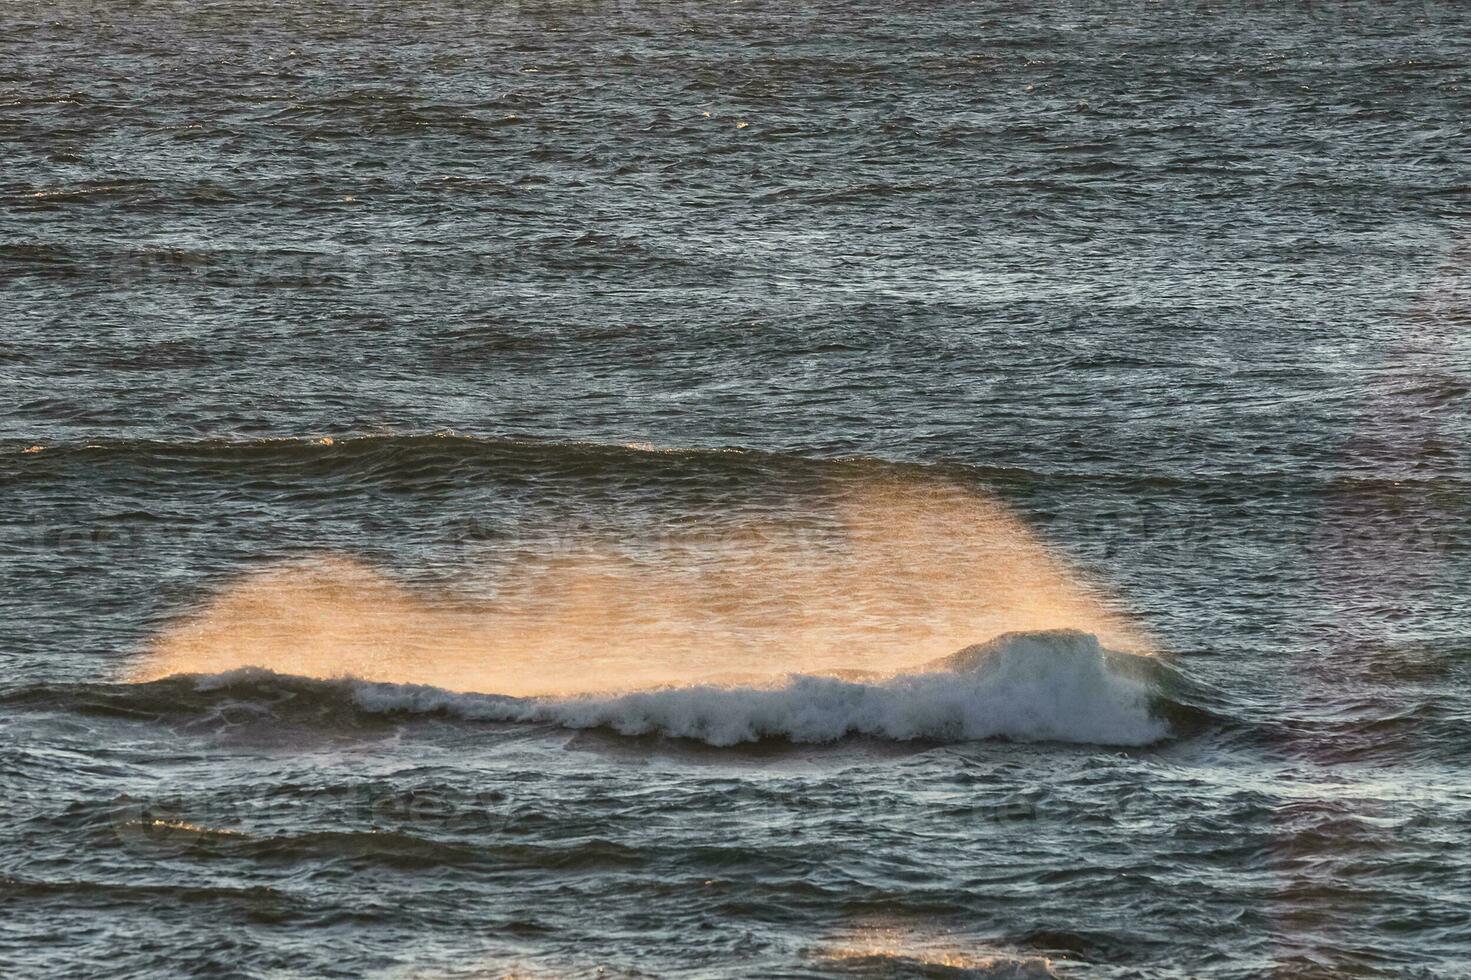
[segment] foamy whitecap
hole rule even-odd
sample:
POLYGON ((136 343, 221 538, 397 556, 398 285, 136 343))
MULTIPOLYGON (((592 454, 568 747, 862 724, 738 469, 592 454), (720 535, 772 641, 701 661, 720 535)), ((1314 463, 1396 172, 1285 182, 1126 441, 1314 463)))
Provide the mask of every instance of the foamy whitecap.
POLYGON ((798 674, 771 685, 749 687, 701 685, 664 688, 604 697, 514 698, 452 692, 430 687, 353 682, 353 698, 361 709, 377 712, 443 712, 473 720, 552 723, 572 728, 606 728, 628 735, 656 734, 696 739, 719 747, 776 737, 798 742, 830 742, 853 734, 903 740, 965 741, 992 738, 1139 746, 1166 738, 1170 729, 1151 709, 1155 691, 1148 682, 1117 669, 1118 654, 1107 653, 1093 635, 1071 630, 1009 633, 934 662, 919 671, 866 681, 798 674))

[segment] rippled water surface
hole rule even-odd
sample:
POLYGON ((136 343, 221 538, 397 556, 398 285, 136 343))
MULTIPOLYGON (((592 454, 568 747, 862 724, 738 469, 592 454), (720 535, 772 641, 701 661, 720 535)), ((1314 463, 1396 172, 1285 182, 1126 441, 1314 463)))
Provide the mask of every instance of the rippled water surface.
POLYGON ((1471 975, 1471 504, 1471 13, 1460 3, 1183 4, 413 0, 397 3, 66 0, 0 10, 0 969, 12 976, 1425 976, 1471 975))

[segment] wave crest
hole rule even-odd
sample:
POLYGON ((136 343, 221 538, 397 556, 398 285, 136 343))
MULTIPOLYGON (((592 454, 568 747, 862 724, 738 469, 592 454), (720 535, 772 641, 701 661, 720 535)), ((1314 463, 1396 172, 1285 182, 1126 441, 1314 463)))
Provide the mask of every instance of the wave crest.
MULTIPOLYGON (((931 663, 915 672, 865 678, 799 674, 762 686, 696 685, 660 688, 616 695, 524 698, 456 692, 434 687, 347 680, 316 682, 345 688, 357 708, 368 713, 447 714, 467 720, 514 723, 550 723, 573 729, 603 728, 627 735, 658 735, 695 739, 719 747, 776 738, 801 743, 831 742, 850 736, 953 742, 995 738, 1115 745, 1145 745, 1168 737, 1171 729, 1155 705, 1162 696, 1151 659, 1106 651, 1093 635, 1071 630, 1009 633, 931 663)), ((227 687, 262 673, 247 669, 200 680, 202 687, 227 687)))

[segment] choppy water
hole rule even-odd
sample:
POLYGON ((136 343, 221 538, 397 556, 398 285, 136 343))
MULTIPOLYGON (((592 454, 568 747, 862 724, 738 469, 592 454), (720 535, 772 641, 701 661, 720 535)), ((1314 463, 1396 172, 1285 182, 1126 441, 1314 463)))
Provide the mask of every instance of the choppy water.
POLYGON ((0 10, 0 792, 0 966, 7 975, 670 976, 1464 976, 1471 972, 1471 504, 1471 13, 1453 2, 1182 5, 814 2, 228 3, 95 1, 0 10))

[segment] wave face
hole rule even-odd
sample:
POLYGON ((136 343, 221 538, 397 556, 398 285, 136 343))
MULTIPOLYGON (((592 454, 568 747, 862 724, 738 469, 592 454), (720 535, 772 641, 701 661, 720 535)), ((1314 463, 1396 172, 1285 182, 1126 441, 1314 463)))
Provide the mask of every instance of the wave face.
MULTIPOLYGON (((998 738, 1114 745, 1145 745, 1168 737, 1171 728, 1158 712, 1159 684, 1148 679, 1148 658, 1106 651, 1093 635, 1071 630, 1010 633, 963 650, 914 672, 864 679, 800 674, 763 686, 692 685, 605 696, 519 698, 452 691, 428 686, 378 683, 351 679, 315 682, 347 693, 357 708, 370 713, 446 714, 472 721, 555 724, 574 729, 605 728, 626 735, 658 735, 694 739, 719 747, 778 738, 800 743, 832 742, 849 736, 953 742, 998 738), (1123 663, 1145 662, 1144 672, 1130 672, 1123 663)), ((228 688, 257 681, 265 672, 249 669, 201 678, 203 689, 228 688)))

